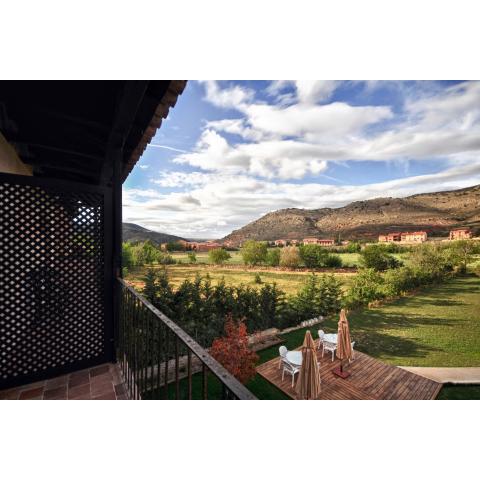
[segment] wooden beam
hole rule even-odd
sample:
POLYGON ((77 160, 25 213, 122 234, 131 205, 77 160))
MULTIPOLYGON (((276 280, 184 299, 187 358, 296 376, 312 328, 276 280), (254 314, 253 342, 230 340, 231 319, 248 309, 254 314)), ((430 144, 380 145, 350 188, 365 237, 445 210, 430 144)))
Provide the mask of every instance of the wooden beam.
POLYGON ((111 153, 121 148, 123 154, 123 148, 140 106, 142 102, 149 83, 149 81, 127 81, 115 115, 115 118, 111 128, 107 144, 106 157, 100 176, 100 184, 107 184, 113 179, 114 169, 114 162, 113 158, 116 154, 111 153))

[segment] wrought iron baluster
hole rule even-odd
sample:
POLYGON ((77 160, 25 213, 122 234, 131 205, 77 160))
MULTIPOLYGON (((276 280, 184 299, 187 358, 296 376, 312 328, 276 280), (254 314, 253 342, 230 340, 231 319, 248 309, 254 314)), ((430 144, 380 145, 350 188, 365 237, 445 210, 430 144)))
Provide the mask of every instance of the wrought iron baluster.
POLYGON ((179 341, 177 336, 175 336, 175 399, 179 399, 180 395, 179 390, 179 341))
POLYGON ((188 399, 191 400, 192 398, 192 355, 191 350, 187 348, 188 362, 187 366, 188 384, 188 399))
POLYGON ((207 366, 202 361, 202 381, 203 399, 208 399, 208 379, 207 377, 208 373, 207 366))
POLYGON ((169 330, 170 329, 166 328, 165 339, 165 360, 164 391, 165 399, 168 399, 168 368, 169 356, 168 352, 169 344, 169 330))

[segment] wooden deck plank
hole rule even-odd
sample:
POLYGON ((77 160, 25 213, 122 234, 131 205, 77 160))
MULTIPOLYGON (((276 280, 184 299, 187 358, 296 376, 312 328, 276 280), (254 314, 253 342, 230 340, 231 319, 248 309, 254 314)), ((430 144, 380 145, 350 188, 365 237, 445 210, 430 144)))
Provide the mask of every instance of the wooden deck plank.
MULTIPOLYGON (((438 394, 441 388, 441 384, 399 368, 385 363, 361 352, 356 352, 356 359, 345 368, 352 374, 346 379, 342 379, 334 375, 332 371, 339 366, 340 362, 337 358, 332 362, 330 356, 321 357, 321 350, 317 351, 317 358, 320 363, 320 373, 322 390, 319 399, 352 399, 434 399, 438 394)), ((291 377, 286 375, 282 382, 282 370, 278 368, 280 358, 278 357, 256 367, 258 374, 274 385, 291 398, 296 398, 295 391, 291 384, 291 377)))

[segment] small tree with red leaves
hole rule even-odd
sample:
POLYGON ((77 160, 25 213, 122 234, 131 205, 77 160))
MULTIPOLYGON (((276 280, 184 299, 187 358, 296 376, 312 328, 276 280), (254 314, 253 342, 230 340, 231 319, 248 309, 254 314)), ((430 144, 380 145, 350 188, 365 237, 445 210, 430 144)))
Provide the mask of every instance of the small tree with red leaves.
POLYGON ((230 313, 225 320, 225 336, 215 339, 210 350, 210 354, 219 362, 235 377, 244 384, 248 382, 256 374, 255 365, 258 359, 258 355, 250 349, 248 343, 247 329, 244 321, 235 321, 230 313))

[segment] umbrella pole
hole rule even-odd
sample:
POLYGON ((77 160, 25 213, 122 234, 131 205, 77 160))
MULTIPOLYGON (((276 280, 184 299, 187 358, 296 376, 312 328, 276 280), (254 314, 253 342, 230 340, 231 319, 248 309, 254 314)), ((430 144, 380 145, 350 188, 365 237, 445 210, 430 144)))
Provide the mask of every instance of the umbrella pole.
POLYGON ((333 374, 340 377, 341 378, 345 379, 349 377, 350 375, 351 374, 347 371, 344 371, 343 368, 343 361, 341 358, 340 362, 340 366, 332 371, 333 374))

